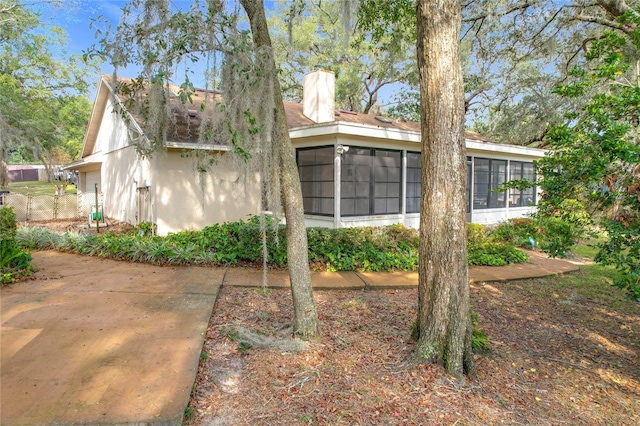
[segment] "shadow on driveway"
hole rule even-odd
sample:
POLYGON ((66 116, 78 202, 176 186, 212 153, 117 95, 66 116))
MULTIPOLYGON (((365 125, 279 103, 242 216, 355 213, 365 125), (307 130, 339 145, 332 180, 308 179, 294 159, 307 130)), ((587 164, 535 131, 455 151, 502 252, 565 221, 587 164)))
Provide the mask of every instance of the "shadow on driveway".
POLYGON ((32 253, 38 270, 34 279, 1 289, 0 376, 2 404, 0 424, 181 424, 185 408, 189 400, 207 327, 224 274, 224 269, 192 267, 158 267, 48 251, 32 253))

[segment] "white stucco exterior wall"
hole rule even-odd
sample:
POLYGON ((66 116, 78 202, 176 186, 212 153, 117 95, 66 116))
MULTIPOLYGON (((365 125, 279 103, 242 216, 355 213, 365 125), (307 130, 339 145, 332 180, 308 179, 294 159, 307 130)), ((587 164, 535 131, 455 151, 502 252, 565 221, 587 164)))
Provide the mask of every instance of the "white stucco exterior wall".
POLYGON ((197 173, 193 158, 183 158, 179 150, 170 150, 166 153, 158 154, 152 161, 151 173, 149 182, 152 195, 152 209, 158 233, 162 235, 183 230, 198 230, 214 224, 247 219, 248 215, 254 215, 260 213, 260 192, 259 177, 256 173, 245 176, 234 170, 230 162, 225 160, 226 154, 222 153, 218 162, 210 172, 197 173))
POLYGON ((102 167, 103 181, 102 187, 105 196, 104 203, 104 212, 107 217, 130 223, 135 225, 138 221, 136 215, 137 211, 136 206, 136 179, 138 169, 147 161, 139 159, 134 146, 128 146, 128 147, 116 150, 105 155, 102 167))

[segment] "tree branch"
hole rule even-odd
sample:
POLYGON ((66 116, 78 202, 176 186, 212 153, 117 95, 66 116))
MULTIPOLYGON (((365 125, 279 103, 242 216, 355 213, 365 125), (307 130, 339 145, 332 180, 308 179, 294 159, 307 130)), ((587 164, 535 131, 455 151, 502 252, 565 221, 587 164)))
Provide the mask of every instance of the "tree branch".
POLYGON ((509 8, 501 12, 495 13, 489 13, 478 15, 474 17, 466 18, 461 21, 465 22, 473 22, 491 17, 495 17, 506 16, 514 12, 519 11, 523 11, 532 6, 533 6, 541 1, 529 0, 523 3, 509 8))
POLYGON ((625 0, 596 0, 599 5, 614 17, 619 17, 623 15, 628 12, 636 13, 634 9, 627 5, 625 0))
POLYGON ((577 21, 593 23, 597 24, 627 33, 630 32, 631 29, 617 22, 609 20, 605 18, 601 17, 584 15, 583 14, 579 14, 572 18, 572 19, 577 21))

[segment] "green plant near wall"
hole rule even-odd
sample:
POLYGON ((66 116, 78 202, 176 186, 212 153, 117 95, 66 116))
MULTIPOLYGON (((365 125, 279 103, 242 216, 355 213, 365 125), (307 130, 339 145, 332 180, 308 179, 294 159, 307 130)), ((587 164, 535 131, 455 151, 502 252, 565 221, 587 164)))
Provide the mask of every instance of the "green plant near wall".
POLYGON ((12 207, 4 207, 0 209, 0 285, 12 283, 21 278, 27 276, 31 273, 31 255, 27 252, 21 249, 16 243, 17 227, 16 217, 12 207))
POLYGON ((470 265, 498 266, 502 266, 513 263, 525 263, 528 259, 528 255, 515 247, 511 236, 508 238, 493 238, 493 235, 486 226, 477 224, 468 224, 467 230, 468 236, 468 260, 470 265))
POLYGON ((148 236, 155 235, 157 229, 157 225, 154 223, 147 221, 143 221, 138 224, 135 229, 136 229, 140 236, 148 236))
POLYGON ((16 236, 17 232, 17 222, 15 213, 12 207, 4 207, 0 209, 0 240, 11 240, 15 241, 16 236))
MULTIPOLYGON (((37 248, 55 248, 61 250, 122 260, 163 265, 185 265, 196 264, 233 265, 243 262, 261 266, 263 233, 258 217, 253 217, 248 220, 214 225, 199 231, 183 231, 163 237, 139 233, 120 235, 110 232, 99 235, 57 234, 41 228, 21 228, 17 239, 23 247, 37 248)), ((400 225, 392 225, 380 227, 360 227, 336 229, 322 228, 308 228, 310 266, 315 269, 334 271, 385 271, 417 269, 419 240, 417 231, 400 225)), ((470 227, 469 254, 469 264, 502 265, 527 261, 527 256, 512 245, 491 240, 486 229, 479 225, 470 227)), ((266 230, 269 267, 285 267, 287 263, 287 253, 286 228, 282 225, 277 226, 268 219, 266 230)))
POLYGON ((506 243, 511 243, 517 247, 528 248, 532 248, 539 244, 540 239, 539 226, 537 221, 532 218, 519 218, 517 219, 512 219, 499 223, 491 232, 491 239, 494 241, 498 241, 506 243))
POLYGON ((535 214, 530 218, 512 219, 498 224, 489 234, 489 239, 495 242, 500 242, 524 248, 539 248, 552 257, 566 257, 569 251, 589 234, 591 226, 591 221, 579 202, 572 200, 566 200, 566 210, 559 211, 554 214, 535 214))

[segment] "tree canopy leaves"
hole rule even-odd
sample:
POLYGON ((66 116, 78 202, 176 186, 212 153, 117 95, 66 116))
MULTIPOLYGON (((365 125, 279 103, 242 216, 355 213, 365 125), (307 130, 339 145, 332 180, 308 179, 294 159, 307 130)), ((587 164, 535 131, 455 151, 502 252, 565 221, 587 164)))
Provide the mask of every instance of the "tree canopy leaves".
POLYGON ((78 155, 90 111, 89 102, 84 96, 88 87, 88 76, 94 68, 83 63, 79 57, 64 54, 63 49, 67 41, 64 31, 60 28, 47 26, 42 23, 38 11, 20 2, 0 0, 0 144, 3 148, 1 161, 5 163, 10 152, 20 152, 24 159, 43 162, 51 176, 54 164, 61 164, 73 159, 78 155))
POLYGON ((552 216, 564 200, 573 199, 583 202, 594 219, 608 234, 608 241, 601 245, 596 260, 602 263, 614 265, 623 272, 622 278, 617 279, 615 284, 626 289, 631 297, 640 300, 640 133, 638 125, 640 118, 640 59, 637 54, 640 44, 640 14, 628 13, 618 19, 621 25, 636 28, 622 33, 618 31, 606 31, 590 45, 584 66, 574 68, 570 74, 570 81, 556 89, 556 93, 568 99, 589 93, 596 85, 600 88, 583 107, 568 111, 565 122, 551 127, 546 139, 552 151, 537 164, 544 177, 541 183, 544 194, 539 207, 541 214, 552 216))

